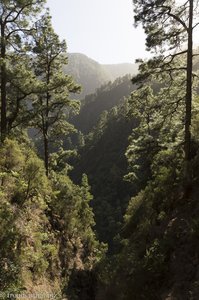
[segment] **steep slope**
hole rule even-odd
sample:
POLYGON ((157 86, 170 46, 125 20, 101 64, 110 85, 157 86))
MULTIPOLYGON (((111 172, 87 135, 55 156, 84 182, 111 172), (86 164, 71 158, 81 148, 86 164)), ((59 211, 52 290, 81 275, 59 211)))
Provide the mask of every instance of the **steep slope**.
POLYGON ((128 144, 128 138, 131 133, 132 129, 135 125, 135 119, 128 120, 127 116, 128 110, 128 103, 125 97, 129 96, 133 88, 130 75, 127 75, 122 78, 119 78, 112 83, 107 84, 98 89, 95 94, 88 95, 82 102, 81 113, 72 120, 75 126, 84 136, 85 144, 81 142, 78 158, 72 162, 74 168, 72 172, 73 179, 78 182, 84 172, 87 174, 94 198, 93 203, 96 225, 96 230, 100 240, 108 243, 110 253, 115 251, 116 244, 114 238, 117 234, 120 228, 125 211, 131 195, 134 191, 134 187, 123 180, 124 175, 127 173, 127 162, 124 154, 128 144))
POLYGON ((82 99, 87 95, 94 92, 96 88, 100 87, 104 83, 109 81, 113 79, 112 78, 110 74, 104 69, 102 65, 83 54, 79 53, 69 53, 68 56, 68 65, 64 67, 66 73, 72 75, 78 84, 79 83, 82 87, 82 91, 80 95, 79 96, 80 99, 82 99))
MULTIPOLYGON (((123 232, 123 249, 119 255, 119 260, 116 256, 112 266, 116 271, 108 287, 103 295, 103 299, 129 300, 133 299, 138 300, 144 299, 155 300, 195 300, 199 299, 199 259, 198 255, 199 247, 198 239, 199 233, 199 223, 198 219, 199 207, 198 203, 199 191, 199 177, 198 179, 199 158, 198 153, 194 160, 193 171, 195 180, 188 196, 183 193, 183 182, 176 184, 175 179, 169 174, 160 173, 153 181, 149 182, 148 186, 135 197, 131 200, 125 217, 126 223, 123 232)), ((170 156, 170 163, 167 159, 164 168, 172 169, 173 162, 170 156)), ((158 168, 162 169, 162 165, 158 168)))
POLYGON ((82 100, 80 114, 74 117, 72 121, 76 128, 85 134, 89 133, 89 132, 97 123, 99 119, 100 114, 105 110, 109 110, 116 105, 120 103, 121 99, 128 96, 131 92, 133 88, 130 80, 130 76, 126 75, 125 77, 116 79, 113 83, 106 84, 97 90, 95 94, 87 95, 83 101, 82 100))
POLYGON ((121 104, 111 109, 110 112, 104 111, 102 114, 98 123, 89 134, 86 139, 86 143, 84 147, 80 149, 78 158, 73 162, 74 168, 72 172, 72 176, 75 181, 80 180, 82 173, 86 173, 88 176, 94 198, 92 203, 95 217, 97 234, 100 240, 109 244, 109 251, 110 253, 114 251, 117 244, 114 240, 120 229, 124 214, 130 198, 133 192, 133 185, 123 181, 123 177, 127 172, 127 162, 124 153, 128 143, 128 138, 135 124, 135 120, 129 120, 126 115, 128 109, 126 100, 121 104))
POLYGON ((75 279, 76 275, 81 281, 81 292, 85 297, 81 299, 94 299, 87 296, 88 292, 93 293, 88 281, 92 276, 92 268, 95 262, 95 257, 100 255, 100 247, 91 228, 94 224, 93 213, 89 206, 89 202, 92 198, 89 189, 86 176, 83 177, 81 186, 74 185, 70 178, 64 174, 51 172, 51 178, 46 177, 44 165, 33 150, 32 144, 28 142, 23 142, 20 134, 20 143, 15 140, 6 140, 0 150, 0 171, 1 175, 0 198, 0 241, 1 245, 0 252, 0 280, 1 298, 6 299, 11 295, 22 294, 18 298, 29 299, 31 295, 45 295, 56 295, 55 299, 74 299, 78 289, 75 279), (70 292, 70 285, 74 286, 70 292))

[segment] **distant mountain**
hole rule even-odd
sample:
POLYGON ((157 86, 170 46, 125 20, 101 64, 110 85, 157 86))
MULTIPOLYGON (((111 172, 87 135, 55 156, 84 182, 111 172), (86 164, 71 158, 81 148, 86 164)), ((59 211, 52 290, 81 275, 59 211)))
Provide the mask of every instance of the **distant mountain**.
POLYGON ((112 80, 115 80, 116 78, 125 76, 127 74, 135 75, 138 71, 138 66, 137 64, 127 63, 121 63, 119 64, 110 64, 102 65, 107 72, 108 73, 109 73, 112 78, 112 80))
POLYGON ((77 53, 69 53, 68 56, 68 64, 65 68, 66 73, 72 75, 78 84, 79 83, 82 87, 82 91, 79 97, 81 99, 82 99, 87 95, 94 92, 96 88, 100 87, 100 86, 109 81, 113 79, 112 78, 110 74, 105 70, 102 65, 83 54, 77 53))
POLYGON ((98 88, 108 82, 113 82, 116 78, 121 77, 127 74, 135 74, 137 71, 137 67, 135 64, 123 63, 125 64, 105 65, 99 64, 99 63, 83 54, 79 53, 68 53, 68 65, 64 67, 66 73, 72 75, 78 84, 79 83, 82 87, 82 91, 78 98, 83 99, 87 95, 93 93, 98 88))

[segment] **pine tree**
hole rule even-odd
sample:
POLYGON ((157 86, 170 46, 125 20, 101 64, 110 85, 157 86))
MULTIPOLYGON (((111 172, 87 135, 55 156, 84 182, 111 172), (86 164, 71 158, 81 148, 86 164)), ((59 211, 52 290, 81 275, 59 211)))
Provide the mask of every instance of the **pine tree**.
POLYGON ((42 136, 44 148, 44 156, 46 171, 47 175, 49 172, 49 143, 50 143, 74 130, 73 126, 66 121, 70 110, 77 112, 79 108, 79 102, 70 99, 70 93, 77 93, 81 88, 76 84, 74 82, 71 76, 63 74, 63 65, 67 63, 66 50, 66 46, 65 41, 59 41, 58 37, 55 33, 51 25, 51 18, 47 13, 37 23, 37 31, 34 37, 35 38, 34 57, 34 68, 36 76, 38 77, 43 85, 35 102, 33 103, 35 119, 33 123, 34 127, 40 130, 42 136))
MULTIPOLYGON (((10 59, 10 55, 14 53, 21 56, 27 51, 27 46, 30 42, 30 36, 34 30, 33 26, 34 22, 34 18, 38 15, 42 8, 46 0, 32 0, 26 1, 22 0, 14 1, 9 1, 5 0, 1 1, 0 12, 0 32, 1 36, 0 47, 0 53, 1 57, 0 68, 1 94, 1 141, 5 141, 4 140, 8 133, 9 113, 10 108, 9 106, 8 85, 10 90, 12 86, 10 79, 9 69, 10 59)), ((20 93, 16 100, 16 107, 15 111, 10 120, 10 123, 13 123, 13 119, 18 112, 21 101, 29 94, 29 90, 27 95, 24 88, 22 92, 19 86, 16 91, 20 93)), ((27 72, 24 73, 21 79, 25 77, 27 80, 27 72)))
POLYGON ((165 76, 164 85, 159 83, 147 84, 132 93, 130 98, 128 100, 130 109, 129 114, 131 118, 135 118, 137 121, 137 125, 133 130, 129 139, 130 144, 126 152, 131 171, 125 178, 131 181, 136 181, 140 184, 145 186, 146 182, 150 179, 151 173, 151 166, 154 156, 161 150, 171 149, 175 152, 181 152, 183 141, 184 140, 182 120, 184 116, 184 105, 183 101, 184 97, 184 92, 181 85, 182 79, 181 77, 175 79, 171 88, 171 83, 169 83, 169 77, 165 76))
POLYGON ((182 72, 186 75, 185 84, 185 104, 184 127, 184 141, 185 165, 185 177, 189 182, 189 169, 191 157, 191 129, 192 107, 193 67, 193 31, 197 26, 198 24, 196 19, 198 10, 197 1, 190 0, 178 5, 172 0, 152 0, 145 2, 138 0, 134 0, 133 2, 135 6, 135 25, 142 23, 144 29, 147 36, 146 41, 147 50, 153 50, 160 55, 147 63, 148 70, 145 64, 141 64, 140 69, 143 73, 134 80, 143 80, 147 79, 149 74, 153 73, 157 75, 159 74, 166 73, 170 75, 170 80, 173 81, 177 73, 182 72), (177 66, 175 63, 181 55, 186 55, 186 62, 177 66), (185 50, 181 50, 183 46, 185 50))

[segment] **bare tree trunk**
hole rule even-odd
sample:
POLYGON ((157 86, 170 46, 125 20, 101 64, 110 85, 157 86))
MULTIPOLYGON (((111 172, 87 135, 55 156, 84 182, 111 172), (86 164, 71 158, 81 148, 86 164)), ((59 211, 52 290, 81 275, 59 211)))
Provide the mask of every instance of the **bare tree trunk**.
POLYGON ((190 183, 191 179, 190 163, 191 159, 191 126, 192 104, 192 82, 193 60, 193 0, 189 0, 189 18, 188 37, 188 41, 187 62, 187 68, 186 89, 186 102, 185 123, 185 144, 184 148, 185 154, 185 180, 186 178, 188 184, 190 183))
POLYGON ((46 174, 47 178, 49 174, 49 151, 48 138, 46 133, 44 133, 44 158, 45 164, 46 174))
MULTIPOLYGON (((1 141, 2 143, 5 139, 7 132, 7 124, 6 109, 7 111, 6 104, 6 70, 5 61, 2 62, 1 71, 1 123, 0 121, 1 127, 1 141)), ((5 59, 6 54, 5 37, 5 31, 3 23, 1 21, 1 59, 5 59)))

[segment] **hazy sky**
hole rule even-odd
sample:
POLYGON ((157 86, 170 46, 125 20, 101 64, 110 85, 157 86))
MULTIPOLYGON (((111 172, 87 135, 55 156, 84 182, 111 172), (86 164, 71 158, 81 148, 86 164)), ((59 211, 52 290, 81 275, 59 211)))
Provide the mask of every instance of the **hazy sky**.
POLYGON ((136 30, 133 26, 133 15, 132 0, 47 0, 48 6, 50 9, 54 28, 61 38, 66 40, 68 47, 68 52, 78 52, 83 53, 101 63, 109 63, 132 62, 137 58, 146 57, 144 35, 141 28, 136 30))

